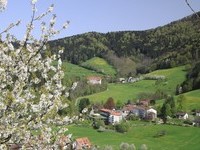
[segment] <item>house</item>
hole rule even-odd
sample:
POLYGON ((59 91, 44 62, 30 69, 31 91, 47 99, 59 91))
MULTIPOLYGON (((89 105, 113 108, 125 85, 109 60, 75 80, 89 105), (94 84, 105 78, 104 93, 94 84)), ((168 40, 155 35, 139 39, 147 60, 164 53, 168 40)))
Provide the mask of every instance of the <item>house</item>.
POLYGON ((157 119, 157 111, 155 109, 147 107, 134 105, 132 104, 127 104, 129 105, 125 105, 122 110, 122 116, 125 117, 132 114, 133 115, 141 118, 142 119, 155 120, 156 117, 157 119))
POLYGON ((124 78, 119 78, 119 82, 121 83, 125 83, 126 81, 126 79, 124 78))
POLYGON ((105 118, 105 123, 107 124, 111 123, 109 124, 114 124, 118 123, 122 120, 122 116, 121 112, 114 110, 104 109, 100 109, 100 115, 105 118))
POLYGON ((124 106, 123 106, 122 110, 122 114, 123 118, 124 118, 130 114, 130 112, 137 106, 134 104, 128 104, 124 106))
POLYGON ((200 116, 200 110, 196 110, 195 114, 197 115, 195 116, 200 116))
POLYGON ((79 150, 90 149, 92 145, 90 141, 87 137, 82 137, 84 138, 77 138, 73 144, 73 149, 75 150, 79 150))
POLYGON ((129 105, 125 105, 122 110, 123 117, 125 117, 132 114, 132 115, 137 116, 141 118, 145 118, 146 114, 146 110, 145 107, 135 105, 131 104, 127 104, 129 105))
POLYGON ((147 111, 146 118, 148 120, 155 120, 157 117, 157 111, 155 109, 151 108, 147 109, 146 113, 147 111))
POLYGON ((92 85, 98 84, 102 84, 102 78, 97 76, 91 76, 87 77, 87 80, 89 84, 94 84, 92 85))
POLYGON ((177 114, 176 112, 176 117, 179 119, 184 119, 184 120, 188 119, 188 114, 185 112, 178 112, 177 114))

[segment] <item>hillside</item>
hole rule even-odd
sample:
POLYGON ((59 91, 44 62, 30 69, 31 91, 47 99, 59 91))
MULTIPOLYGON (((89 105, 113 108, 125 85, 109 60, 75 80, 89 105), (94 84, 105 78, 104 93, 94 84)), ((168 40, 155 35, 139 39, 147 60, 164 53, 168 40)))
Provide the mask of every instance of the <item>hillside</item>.
POLYGON ((96 72, 100 73, 104 75, 115 76, 116 72, 116 70, 112 67, 114 66, 109 65, 108 62, 101 58, 97 57, 93 57, 93 58, 88 60, 85 62, 81 63, 81 66, 90 70, 94 70, 96 72))
MULTIPOLYGON (((200 41, 199 43, 200 35, 200 19, 197 19, 195 15, 191 15, 180 20, 176 21, 164 26, 144 31, 134 31, 112 32, 104 34, 100 33, 92 32, 56 40, 49 42, 50 49, 57 49, 60 47, 64 47, 64 53, 62 58, 74 64, 80 64, 96 56, 104 58, 111 64, 113 65, 113 62, 117 58, 128 58, 132 60, 136 65, 134 66, 135 72, 131 73, 143 73, 158 69, 169 68, 186 64, 193 62, 199 59, 200 55, 200 41), (115 59, 109 59, 114 57, 115 59)), ((115 69, 120 71, 116 64, 115 69)), ((121 64, 125 66, 127 64, 121 64)))
POLYGON ((155 71, 146 75, 162 75, 166 76, 166 80, 159 82, 155 80, 143 80, 133 83, 127 83, 123 84, 119 83, 112 83, 108 84, 108 88, 106 91, 87 96, 85 96, 91 100, 91 101, 96 102, 100 102, 105 101, 110 97, 114 97, 112 98, 116 101, 114 102, 120 101, 124 103, 130 100, 136 101, 141 95, 149 94, 151 95, 155 93, 157 91, 161 91, 165 93, 174 95, 175 93, 177 84, 181 84, 185 79, 185 75, 186 73, 184 70, 185 66, 180 66, 182 67, 178 67, 170 69, 163 69, 155 71))

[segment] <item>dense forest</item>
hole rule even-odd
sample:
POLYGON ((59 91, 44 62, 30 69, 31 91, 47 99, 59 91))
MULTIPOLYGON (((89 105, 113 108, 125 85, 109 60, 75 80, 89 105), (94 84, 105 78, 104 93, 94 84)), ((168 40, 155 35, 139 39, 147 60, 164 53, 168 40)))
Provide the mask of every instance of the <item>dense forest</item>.
POLYGON ((200 55, 200 19, 197 19, 196 15, 191 15, 180 20, 176 21, 164 26, 144 31, 133 31, 111 32, 105 34, 94 32, 87 33, 64 38, 52 41, 49 42, 50 49, 55 50, 59 48, 64 48, 64 53, 62 58, 74 64, 79 64, 95 56, 101 57, 106 59, 112 64, 116 64, 114 62, 117 58, 121 59, 125 59, 132 60, 133 64, 136 63, 136 73, 143 73, 158 69, 164 68, 168 68, 181 65, 187 64, 199 59, 200 55))

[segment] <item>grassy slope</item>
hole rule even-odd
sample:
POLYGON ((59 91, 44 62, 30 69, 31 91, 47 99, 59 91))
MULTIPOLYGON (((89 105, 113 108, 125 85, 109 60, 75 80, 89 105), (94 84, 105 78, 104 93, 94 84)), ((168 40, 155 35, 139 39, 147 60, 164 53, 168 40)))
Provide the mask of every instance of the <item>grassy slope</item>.
POLYGON ((63 62, 63 67, 65 74, 65 76, 69 78, 79 77, 81 77, 79 78, 88 76, 93 75, 103 76, 102 75, 102 74, 97 73, 94 71, 89 70, 84 68, 77 65, 71 64, 72 63, 63 62))
POLYGON ((113 84, 108 84, 108 89, 106 91, 87 96, 85 96, 91 100, 91 101, 96 102, 106 101, 109 97, 112 97, 115 101, 119 101, 118 100, 123 102, 127 102, 127 100, 133 100, 137 99, 137 95, 141 92, 151 92, 155 91, 154 87, 155 83, 156 82, 152 80, 146 81, 148 80, 144 80, 136 83, 124 84, 117 84, 111 83, 113 84))
POLYGON ((183 66, 179 67, 177 67, 169 69, 158 70, 148 74, 146 75, 164 75, 167 79, 166 83, 160 85, 156 85, 158 86, 156 87, 167 91, 172 94, 173 93, 175 92, 176 86, 184 81, 185 79, 186 72, 184 71, 185 67, 183 66))
POLYGON ((149 125, 147 126, 135 126, 137 127, 132 126, 130 131, 128 133, 120 134, 122 133, 110 132, 104 132, 100 133, 93 129, 89 127, 74 126, 70 126, 68 127, 69 131, 68 132, 73 134, 74 139, 75 138, 82 137, 87 137, 91 140, 92 144, 101 146, 102 147, 106 145, 112 145, 114 149, 118 149, 120 144, 123 142, 126 142, 130 144, 134 143, 138 149, 141 144, 145 144, 147 145, 149 150, 190 150, 199 150, 200 148, 200 132, 199 128, 191 127, 170 126, 166 125, 149 125), (153 137, 156 133, 163 130, 167 133, 164 137, 156 138, 153 137))
POLYGON ((194 109, 200 109, 200 90, 194 90, 196 91, 192 91, 184 94, 186 98, 186 107, 191 110, 194 109))
POLYGON ((150 75, 165 75, 167 78, 167 82, 156 85, 155 82, 157 81, 153 80, 143 80, 135 83, 121 84, 109 84, 108 86, 108 90, 103 92, 87 96, 91 101, 106 101, 109 97, 113 97, 116 101, 119 100, 125 102, 129 99, 133 100, 137 98, 138 94, 144 92, 154 92, 158 89, 162 89, 167 92, 171 94, 174 94, 177 84, 179 84, 183 82, 185 78, 185 74, 187 74, 183 71, 184 67, 176 67, 176 68, 160 70, 150 73, 150 75))
POLYGON ((112 76, 115 76, 116 72, 114 68, 110 65, 103 59, 98 57, 95 57, 91 59, 81 64, 81 65, 89 68, 93 68, 94 70, 102 72, 104 74, 112 76))

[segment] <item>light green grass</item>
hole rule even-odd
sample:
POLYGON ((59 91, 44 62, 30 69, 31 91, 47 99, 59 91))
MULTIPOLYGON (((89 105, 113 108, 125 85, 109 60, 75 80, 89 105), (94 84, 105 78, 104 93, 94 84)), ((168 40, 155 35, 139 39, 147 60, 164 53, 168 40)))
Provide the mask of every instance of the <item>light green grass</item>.
POLYGON ((144 92, 151 93, 149 92, 153 92, 157 89, 153 88, 155 87, 155 81, 151 80, 145 80, 138 82, 134 83, 124 84, 117 84, 111 83, 113 84, 108 84, 108 88, 106 91, 87 96, 85 96, 91 100, 89 101, 98 102, 104 102, 110 97, 112 97, 115 101, 115 102, 119 101, 123 102, 127 102, 127 100, 136 100, 138 96, 139 93, 144 92))
POLYGON ((148 146, 148 150, 199 150, 200 148, 200 132, 199 128, 191 127, 170 126, 168 125, 148 125, 146 126, 135 126, 137 127, 132 126, 130 131, 128 132, 123 134, 114 132, 102 132, 100 133, 93 129, 89 127, 74 126, 70 126, 68 127, 69 131, 68 132, 73 134, 74 139, 75 138, 82 137, 88 137, 92 143, 93 145, 97 145, 101 147, 106 146, 104 145, 109 145, 113 146, 114 149, 119 149, 119 145, 123 142, 129 143, 130 144, 134 143, 138 149, 141 144, 145 144, 148 146), (166 135, 162 137, 158 138, 154 138, 153 136, 160 131, 164 131, 162 130, 166 131, 166 135))
POLYGON ((108 62, 103 59, 98 57, 95 57, 81 64, 81 66, 86 66, 84 67, 90 68, 98 72, 100 72, 106 75, 115 76, 116 72, 116 70, 112 67, 114 66, 109 65, 108 62))
MULTIPOLYGON (((199 111, 200 107, 200 90, 196 90, 182 94, 185 96, 186 100, 184 104, 185 106, 186 111, 190 111, 194 109, 198 109, 199 111)), ((156 105, 158 106, 158 105, 162 106, 163 102, 163 100, 159 100, 156 105)), ((175 100, 177 100, 177 97, 179 96, 175 96, 175 100)))
POLYGON ((184 94, 186 98, 186 103, 185 104, 187 109, 189 110, 196 109, 200 109, 200 90, 195 90, 184 94))
POLYGON ((69 79, 78 77, 80 78, 89 76, 93 75, 102 76, 102 74, 98 73, 97 72, 86 69, 77 65, 71 64, 72 63, 63 62, 63 67, 65 74, 65 78, 71 78, 69 79))
POLYGON ((106 101, 109 97, 111 97, 116 101, 127 102, 127 100, 135 100, 138 98, 138 94, 143 93, 153 93, 157 90, 160 89, 164 91, 169 94, 170 94, 174 95, 177 84, 181 84, 184 81, 186 73, 183 71, 184 67, 176 67, 176 68, 160 70, 158 70, 149 74, 150 75, 165 75, 167 78, 167 83, 156 84, 156 80, 143 80, 135 83, 115 84, 108 84, 108 88, 107 91, 102 92, 87 96, 85 96, 91 100, 91 101, 96 102, 106 101))
POLYGON ((169 69, 164 69, 155 71, 148 74, 146 75, 161 75, 165 76, 167 80, 165 80, 167 81, 161 84, 159 84, 155 87, 163 90, 164 90, 171 94, 174 94, 175 92, 176 87, 177 85, 182 83, 186 78, 185 75, 186 77, 186 72, 184 71, 185 67, 186 66, 180 66, 182 67, 177 67, 169 69))

